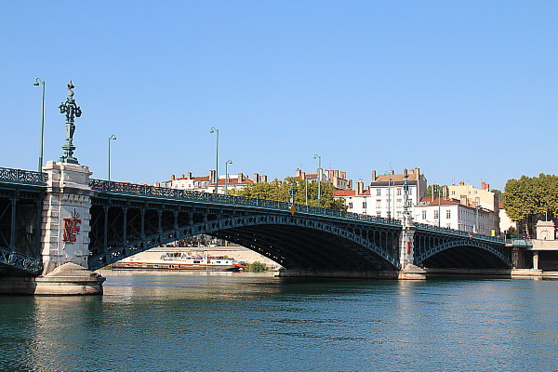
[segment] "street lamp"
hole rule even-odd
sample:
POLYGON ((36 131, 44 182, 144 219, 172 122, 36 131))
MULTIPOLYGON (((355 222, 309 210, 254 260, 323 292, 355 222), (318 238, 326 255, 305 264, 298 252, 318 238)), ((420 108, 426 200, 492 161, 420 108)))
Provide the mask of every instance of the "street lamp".
POLYGON ((320 207, 321 199, 321 179, 322 181, 321 172, 321 156, 314 154, 313 159, 318 159, 318 208, 320 207))
POLYGON ((211 126, 210 133, 216 133, 216 169, 214 181, 215 181, 215 189, 214 193, 217 194, 218 192, 218 186, 219 172, 218 168, 219 160, 219 129, 212 127, 211 126))
POLYGON ((113 133, 108 139, 108 180, 110 183, 111 179, 111 141, 113 140, 117 140, 117 138, 113 133))
POLYGON ((45 81, 40 79, 41 78, 36 78, 36 80, 33 85, 36 86, 42 85, 42 107, 41 128, 40 149, 38 169, 38 173, 42 171, 43 158, 44 146, 44 134, 45 112, 45 91, 46 85, 45 81))
POLYGON ((387 201, 388 205, 388 211, 387 216, 388 214, 388 219, 391 219, 391 208, 392 204, 391 200, 391 177, 392 173, 390 169, 390 172, 386 174, 388 174, 388 197, 387 201))
POLYGON ((227 189, 228 183, 228 165, 233 163, 231 159, 230 159, 226 161, 225 166, 225 195, 228 195, 228 187, 227 189))

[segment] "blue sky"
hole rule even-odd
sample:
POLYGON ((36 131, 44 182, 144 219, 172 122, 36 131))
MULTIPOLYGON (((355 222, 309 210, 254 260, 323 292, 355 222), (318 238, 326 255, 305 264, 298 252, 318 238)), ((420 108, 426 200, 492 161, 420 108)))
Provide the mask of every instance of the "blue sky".
POLYGON ((74 138, 79 163, 89 166, 95 178, 107 178, 107 138, 114 133, 119 139, 112 143, 112 179, 149 184, 169 179, 171 174, 205 175, 215 167, 215 135, 208 132, 213 125, 220 129, 220 173, 224 174, 224 161, 231 159, 230 173, 267 174, 271 179, 293 175, 296 168, 315 173, 314 153, 322 156, 322 167, 346 171, 351 179, 370 182, 371 172, 420 167, 431 183, 486 182, 501 190, 508 178, 558 173, 558 1, 206 1, 3 1, 0 5, 0 166, 36 170, 39 155, 41 89, 33 86, 36 77, 46 80, 46 115, 45 160, 58 160, 64 143, 64 118, 57 106, 67 98, 66 84, 73 79, 76 100, 83 110, 74 138))

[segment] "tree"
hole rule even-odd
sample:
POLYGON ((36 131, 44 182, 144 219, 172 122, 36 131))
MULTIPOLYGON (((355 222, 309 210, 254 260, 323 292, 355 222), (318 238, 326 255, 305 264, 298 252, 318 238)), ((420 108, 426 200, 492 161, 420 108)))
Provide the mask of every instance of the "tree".
POLYGON ((499 203, 503 203, 503 202, 505 198, 503 193, 502 192, 502 191, 495 189, 491 189, 493 190, 489 190, 497 196, 498 200, 499 203))
POLYGON ((449 189, 447 185, 443 185, 433 184, 427 187, 427 191, 426 196, 434 199, 438 198, 439 194, 441 198, 448 198, 449 193, 449 189))
MULTIPOLYGON (((244 188, 240 190, 235 190, 230 194, 247 197, 289 202, 290 198, 289 190, 292 185, 295 192, 294 200, 296 204, 306 204, 306 195, 308 195, 308 206, 318 206, 318 182, 306 183, 303 179, 291 177, 281 181, 276 179, 271 182, 262 182, 248 185, 244 188)), ((335 188, 330 184, 325 182, 321 182, 320 191, 320 206, 324 208, 346 211, 347 207, 343 199, 333 199, 335 188)))
POLYGON ((509 217, 513 220, 523 224, 529 238, 530 237, 529 218, 535 216, 541 218, 543 216, 551 218, 558 213, 558 177, 554 175, 546 175, 542 173, 537 177, 530 177, 523 175, 519 180, 515 179, 508 180, 505 187, 504 198, 504 207, 509 217))

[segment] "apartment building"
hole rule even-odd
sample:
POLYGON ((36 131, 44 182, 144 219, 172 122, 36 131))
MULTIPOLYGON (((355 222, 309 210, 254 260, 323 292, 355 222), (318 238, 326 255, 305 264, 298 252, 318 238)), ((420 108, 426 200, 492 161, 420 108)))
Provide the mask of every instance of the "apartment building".
POLYGON ((463 231, 487 235, 499 235, 498 218, 498 214, 493 211, 480 207, 473 207, 462 204, 459 200, 455 199, 433 198, 425 197, 414 207, 413 214, 413 219, 415 222, 463 231))
POLYGON ((367 189, 362 181, 356 182, 356 190, 345 189, 336 191, 334 195, 335 198, 344 198, 350 212, 388 218, 401 218, 405 208, 405 199, 407 196, 407 210, 412 211, 413 207, 426 195, 427 185, 426 177, 421 173, 419 168, 415 168, 410 170, 405 169, 402 174, 395 174, 393 170, 386 174, 378 175, 376 171, 372 171, 372 180, 367 189), (405 187, 408 190, 405 197, 405 187))
POLYGON ((347 179, 347 175, 346 172, 338 170, 327 170, 321 168, 317 169, 317 173, 307 173, 298 168, 295 170, 295 174, 294 178, 300 178, 310 183, 314 182, 318 182, 321 174, 321 181, 323 182, 330 183, 335 189, 340 190, 346 190, 352 188, 352 180, 347 179))
POLYGON ((484 182, 481 183, 481 189, 478 189, 468 183, 461 182, 457 185, 447 186, 448 190, 448 197, 452 199, 458 199, 461 204, 471 206, 479 205, 480 207, 488 209, 497 213, 499 209, 499 203, 498 196, 494 193, 490 191, 490 185, 484 182))
MULTIPOLYGON (((179 177, 172 175, 170 180, 155 184, 155 186, 192 191, 214 193, 215 191, 215 171, 210 169, 208 176, 193 176, 191 172, 188 173, 179 177)), ((267 182, 267 176, 254 173, 252 180, 242 173, 236 174, 220 175, 218 179, 217 189, 219 193, 224 194, 226 189, 229 191, 235 189, 241 189, 245 187, 249 184, 253 184, 261 182, 267 182)))

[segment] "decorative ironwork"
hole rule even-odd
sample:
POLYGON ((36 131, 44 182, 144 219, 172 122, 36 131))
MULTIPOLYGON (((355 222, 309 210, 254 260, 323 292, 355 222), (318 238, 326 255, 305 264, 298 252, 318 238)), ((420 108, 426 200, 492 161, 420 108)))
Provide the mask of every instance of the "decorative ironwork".
POLYGON ((514 247, 523 247, 530 248, 533 246, 532 239, 512 239, 507 241, 514 247))
MULTIPOLYGON (((224 218, 218 220, 206 221, 179 226, 170 220, 165 229, 162 224, 163 219, 156 219, 155 224, 149 226, 147 211, 140 213, 146 217, 141 219, 142 226, 135 226, 136 234, 130 234, 124 230, 124 217, 125 213, 117 204, 108 204, 115 214, 102 231, 98 231, 92 226, 93 233, 92 244, 89 261, 89 268, 95 270, 150 248, 169 243, 181 239, 201 234, 218 234, 224 231, 252 231, 253 228, 268 225, 294 226, 327 233, 354 243, 354 252, 358 254, 361 259, 368 261, 372 265, 383 267, 388 266, 393 269, 399 268, 399 263, 394 255, 391 247, 380 246, 379 241, 384 242, 388 233, 394 237, 394 241, 398 241, 398 234, 397 227, 389 228, 359 224, 353 222, 336 225, 338 221, 289 216, 284 214, 271 214, 247 215, 224 218), (113 229, 121 223, 123 229, 116 234, 127 238, 114 240, 110 238, 103 243, 97 235, 101 232, 106 234, 105 228, 113 229), (363 233, 367 227, 375 229, 375 233, 363 233), (362 227, 355 230, 356 225, 362 227), (378 239, 371 238, 377 235, 378 239), (140 229, 142 234, 137 234, 140 229), (102 244, 100 247, 95 242, 102 244)), ((287 229, 283 232, 275 232, 282 236, 282 242, 290 236, 295 245, 306 247, 302 251, 308 251, 308 247, 296 230, 287 229)), ((293 251, 287 254, 284 250, 281 257, 293 264, 293 251)), ((265 243, 266 239, 260 240, 252 237, 251 242, 265 243)), ((320 255, 312 256, 312 262, 316 263, 320 259, 320 255)), ((331 248, 332 253, 341 248, 342 244, 336 248, 331 248)), ((273 236, 269 235, 270 242, 274 240, 273 236)), ((97 221, 98 226, 105 222, 97 221)), ((93 220, 97 217, 93 211, 93 220)), ((359 262, 364 265, 364 261, 359 262)))
POLYGON ((3 247, 0 247, 0 263, 19 269, 23 270, 35 275, 39 275, 42 270, 42 263, 40 260, 30 257, 24 255, 20 253, 11 251, 3 247))
POLYGON ((4 168, 0 167, 0 181, 8 182, 13 183, 30 184, 35 185, 46 185, 47 175, 46 173, 25 170, 8 168, 4 168))
MULTIPOLYGON (((291 205, 290 203, 264 199, 252 198, 231 195, 215 194, 158 187, 124 182, 114 182, 102 180, 90 179, 90 187, 94 190, 114 193, 135 195, 171 199, 177 199, 191 201, 200 201, 223 204, 229 204, 267 208, 288 211, 291 205)), ((323 208, 314 207, 299 204, 295 204, 297 213, 302 213, 343 218, 355 220, 372 222, 382 224, 400 226, 402 222, 399 220, 365 215, 323 208)))
POLYGON ((464 231, 447 228, 439 227, 431 225, 414 222, 414 226, 418 229, 427 230, 429 231, 441 233, 445 235, 452 235, 471 238, 469 239, 474 239, 493 242, 505 244, 505 239, 486 235, 471 233, 464 231))
POLYGON ((458 240, 448 240, 437 244, 433 242, 428 246, 415 256, 415 264, 420 264, 430 257, 436 254, 451 248, 468 247, 475 247, 491 253, 498 258, 508 266, 511 267, 512 264, 511 259, 511 250, 503 246, 496 246, 480 241, 462 240, 456 239, 458 240))
POLYGON ((79 164, 78 159, 73 156, 73 153, 76 148, 73 144, 73 138, 75 130, 74 121, 76 117, 80 117, 82 113, 81 108, 76 103, 73 97, 74 93, 72 90, 74 86, 71 80, 68 86, 69 93, 66 102, 62 102, 59 108, 61 113, 66 115, 66 122, 65 126, 66 138, 66 143, 62 148, 64 151, 64 155, 59 160, 63 162, 75 164, 79 164))

